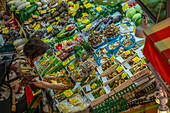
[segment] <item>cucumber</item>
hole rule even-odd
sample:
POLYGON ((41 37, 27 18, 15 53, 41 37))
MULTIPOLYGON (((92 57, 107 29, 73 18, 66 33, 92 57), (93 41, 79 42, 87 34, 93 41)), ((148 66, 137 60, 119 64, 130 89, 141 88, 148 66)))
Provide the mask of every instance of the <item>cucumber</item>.
POLYGON ((32 13, 38 8, 36 7, 38 6, 34 5, 26 12, 28 13, 32 13))
POLYGON ((63 61, 59 61, 57 64, 57 65, 54 66, 50 71, 46 73, 47 75, 53 73, 53 72, 58 70, 62 68, 63 67, 62 62, 63 61))

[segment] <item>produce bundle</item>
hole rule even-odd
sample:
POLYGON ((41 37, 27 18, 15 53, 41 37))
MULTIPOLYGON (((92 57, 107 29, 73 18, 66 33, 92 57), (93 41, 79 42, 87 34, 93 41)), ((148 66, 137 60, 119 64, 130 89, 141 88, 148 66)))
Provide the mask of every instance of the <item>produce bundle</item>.
POLYGON ((119 31, 119 27, 115 26, 115 24, 113 23, 111 24, 105 28, 104 32, 104 36, 107 38, 112 38, 117 35, 117 34, 119 31))
POLYGON ((100 31, 95 31, 94 33, 90 34, 89 38, 88 36, 88 43, 89 41, 90 45, 95 46, 99 45, 99 43, 100 45, 103 40, 103 36, 100 31))

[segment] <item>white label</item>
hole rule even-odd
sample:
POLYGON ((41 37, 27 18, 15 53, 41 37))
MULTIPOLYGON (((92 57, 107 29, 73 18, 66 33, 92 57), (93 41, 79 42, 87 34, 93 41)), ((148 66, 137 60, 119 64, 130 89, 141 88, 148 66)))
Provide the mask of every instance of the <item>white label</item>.
POLYGON ((102 77, 102 79, 103 83, 107 82, 107 77, 102 77))
POLYGON ((116 59, 120 62, 122 62, 120 63, 124 62, 124 59, 120 56, 119 55, 116 59))
POLYGON ((102 67, 100 65, 97 69, 97 70, 99 73, 100 74, 104 73, 103 72, 102 67))
POLYGON ((143 58, 144 56, 142 51, 140 50, 138 51, 137 52, 137 53, 139 57, 139 58, 143 58))
POLYGON ((130 69, 131 67, 126 61, 124 65, 127 69, 130 69))
POLYGON ((91 93, 90 93, 87 95, 88 97, 91 101, 95 100, 95 99, 91 93))
POLYGON ((128 70, 126 70, 126 73, 131 77, 134 75, 128 70))
POLYGON ((110 93, 111 91, 110 87, 109 86, 108 84, 106 87, 106 90, 107 88, 106 93, 110 93))
POLYGON ((76 82, 75 86, 72 91, 73 91, 78 87, 80 86, 80 82, 76 82))
POLYGON ((91 91, 91 89, 90 85, 85 86, 86 88, 86 92, 91 91))

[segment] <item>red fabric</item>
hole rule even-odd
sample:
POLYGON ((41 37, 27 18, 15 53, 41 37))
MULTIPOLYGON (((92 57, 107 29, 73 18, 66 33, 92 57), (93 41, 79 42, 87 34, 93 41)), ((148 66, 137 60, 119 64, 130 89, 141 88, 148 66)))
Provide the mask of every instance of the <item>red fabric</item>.
POLYGON ((152 43, 154 43, 160 41, 169 37, 170 37, 170 26, 168 27, 167 27, 150 35, 148 37, 152 43))
POLYGON ((168 49, 167 49, 161 52, 163 56, 167 59, 170 59, 170 48, 168 49))
POLYGON ((25 86, 25 90, 27 102, 27 105, 30 105, 28 104, 32 101, 33 95, 30 87, 29 89, 27 86, 25 86))
POLYGON ((170 66, 160 54, 156 49, 149 41, 150 40, 146 39, 144 50, 143 52, 145 57, 146 57, 156 70, 163 78, 170 86, 170 79, 169 81, 170 75, 170 66))

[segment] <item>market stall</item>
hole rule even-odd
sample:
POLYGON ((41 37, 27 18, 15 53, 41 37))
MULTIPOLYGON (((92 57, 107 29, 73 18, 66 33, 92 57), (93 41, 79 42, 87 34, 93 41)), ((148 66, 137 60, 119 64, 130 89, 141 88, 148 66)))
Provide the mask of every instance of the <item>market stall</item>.
MULTIPOLYGON (((96 4, 94 1, 88 0, 71 1, 59 0, 20 0, 16 1, 12 0, 6 0, 8 10, 12 13, 9 15, 1 11, 0 35, 3 39, 4 43, 0 49, 0 53, 10 51, 1 49, 9 43, 17 53, 23 52, 23 47, 26 41, 31 38, 39 38, 48 45, 48 49, 41 60, 34 62, 35 69, 42 80, 48 82, 56 84, 61 83, 65 84, 68 88, 68 90, 61 90, 53 89, 41 90, 38 92, 34 92, 33 99, 29 106, 29 111, 33 112, 37 107, 38 105, 33 102, 43 100, 43 108, 44 112, 56 111, 65 113, 72 112, 82 112, 90 108, 94 113, 107 111, 114 112, 121 112, 130 110, 130 109, 140 105, 144 105, 149 103, 154 104, 154 100, 153 91, 155 91, 155 80, 153 75, 145 61, 145 57, 143 54, 143 50, 145 39, 139 38, 135 36, 136 31, 136 27, 141 25, 141 21, 146 18, 143 15, 143 11, 139 5, 133 0, 125 3, 120 2, 115 5, 105 6, 96 4), (43 95, 39 95, 42 91, 43 95), (44 99, 46 97, 49 99, 44 99)), ((152 24, 149 18, 148 18, 148 23, 152 24)))

